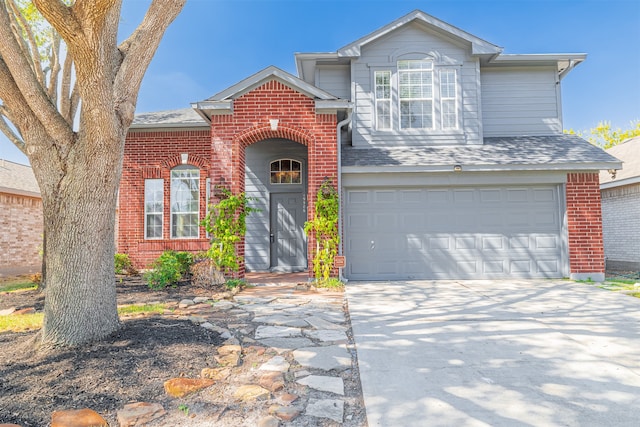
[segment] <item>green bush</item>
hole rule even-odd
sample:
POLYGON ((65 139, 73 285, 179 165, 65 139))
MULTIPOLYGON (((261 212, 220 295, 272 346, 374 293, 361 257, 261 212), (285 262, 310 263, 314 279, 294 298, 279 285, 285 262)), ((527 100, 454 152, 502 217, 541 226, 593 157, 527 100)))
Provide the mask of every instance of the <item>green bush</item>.
POLYGON ((188 273, 190 267, 193 262, 193 256, 187 252, 166 251, 152 263, 152 270, 148 271, 144 276, 149 288, 156 290, 165 288, 168 286, 176 286, 178 282, 182 279, 183 274, 188 273))
POLYGON ((233 278, 226 280, 225 286, 230 290, 237 288, 243 289, 246 285, 246 281, 242 279, 233 278))
POLYGON ((136 270, 133 266, 128 254, 124 253, 116 253, 114 258, 115 262, 115 274, 137 274, 136 270))

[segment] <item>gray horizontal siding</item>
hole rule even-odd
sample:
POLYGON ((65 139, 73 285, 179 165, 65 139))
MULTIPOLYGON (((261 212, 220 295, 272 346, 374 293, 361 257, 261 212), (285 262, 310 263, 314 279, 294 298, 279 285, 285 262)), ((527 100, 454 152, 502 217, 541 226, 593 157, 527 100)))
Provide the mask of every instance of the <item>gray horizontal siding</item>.
POLYGON ((510 68, 482 69, 481 77, 482 95, 482 107, 484 136, 512 136, 525 134, 532 135, 547 135, 562 132, 561 118, 556 80, 556 72, 553 67, 521 68, 510 68))
POLYGON ((350 70, 348 65, 342 66, 318 66, 316 77, 316 86, 342 99, 351 99, 350 78, 350 70))

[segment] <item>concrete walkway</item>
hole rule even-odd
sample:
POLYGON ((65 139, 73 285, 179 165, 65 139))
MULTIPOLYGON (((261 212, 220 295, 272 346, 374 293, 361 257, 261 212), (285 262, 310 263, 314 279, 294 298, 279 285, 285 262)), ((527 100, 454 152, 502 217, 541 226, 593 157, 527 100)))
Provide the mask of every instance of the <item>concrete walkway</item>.
POLYGON ((540 280, 536 281, 470 281, 348 282, 347 294, 369 426, 458 426, 639 426, 640 420, 640 299, 599 289, 592 285, 563 281, 540 280))

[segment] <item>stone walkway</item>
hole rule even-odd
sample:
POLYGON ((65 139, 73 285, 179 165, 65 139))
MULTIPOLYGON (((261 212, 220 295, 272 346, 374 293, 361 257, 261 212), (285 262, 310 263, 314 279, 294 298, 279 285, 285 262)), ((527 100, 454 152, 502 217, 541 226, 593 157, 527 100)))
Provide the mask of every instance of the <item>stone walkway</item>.
MULTIPOLYGON (((289 426, 335 426, 356 427, 367 426, 355 351, 343 293, 311 291, 304 285, 288 284, 262 284, 246 289, 229 299, 220 300, 198 297, 168 304, 173 310, 170 316, 182 320, 187 319, 219 334, 225 341, 215 354, 215 367, 203 368, 199 378, 183 378, 176 372, 165 383, 165 392, 176 399, 186 413, 151 402, 138 402, 118 410, 118 426, 251 426, 266 427, 289 426), (215 401, 224 402, 233 401, 237 403, 211 413, 211 408, 219 408, 215 401), (192 418, 184 419, 190 413, 192 418)), ((95 414, 61 413, 52 416, 52 427, 84 427, 99 425, 95 414), (81 420, 86 414, 87 424, 81 420)))

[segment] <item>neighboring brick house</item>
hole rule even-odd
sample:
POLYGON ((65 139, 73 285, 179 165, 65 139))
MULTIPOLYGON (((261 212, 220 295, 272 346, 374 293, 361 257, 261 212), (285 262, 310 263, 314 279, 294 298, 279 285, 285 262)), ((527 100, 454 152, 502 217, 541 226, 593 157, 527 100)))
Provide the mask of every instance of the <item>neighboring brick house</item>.
POLYGON ((614 270, 627 270, 640 271, 640 137, 635 137, 605 151, 623 161, 623 168, 617 171, 614 179, 608 171, 600 172, 600 185, 602 204, 604 247, 607 268, 614 270))
POLYGON ((31 273, 40 271, 42 262, 39 252, 42 245, 43 225, 42 202, 39 188, 31 167, 0 159, 0 277, 9 275, 31 273))
POLYGON ((198 225, 218 184, 252 197, 259 213, 248 216, 246 235, 238 248, 245 257, 243 271, 294 271, 308 269, 315 244, 302 233, 304 221, 312 217, 316 192, 325 178, 331 179, 341 191, 341 233, 346 264, 341 272, 347 279, 362 280, 564 277, 601 279, 605 277, 598 171, 619 168, 621 162, 577 136, 563 135, 560 81, 587 56, 583 54, 541 54, 505 55, 499 47, 417 10, 332 53, 296 53, 298 77, 271 66, 186 109, 137 115, 127 137, 120 200, 118 248, 142 267, 166 249, 201 251, 209 245, 203 228, 198 225))

